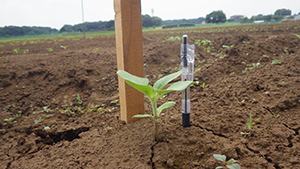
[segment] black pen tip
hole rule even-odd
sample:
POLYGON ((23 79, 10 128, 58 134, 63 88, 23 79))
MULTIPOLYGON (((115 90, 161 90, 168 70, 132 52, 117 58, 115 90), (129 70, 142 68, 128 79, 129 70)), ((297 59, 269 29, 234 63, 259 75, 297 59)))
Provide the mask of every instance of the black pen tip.
POLYGON ((187 38, 188 36, 187 35, 183 35, 183 39, 182 37, 183 41, 183 44, 187 44, 187 38))

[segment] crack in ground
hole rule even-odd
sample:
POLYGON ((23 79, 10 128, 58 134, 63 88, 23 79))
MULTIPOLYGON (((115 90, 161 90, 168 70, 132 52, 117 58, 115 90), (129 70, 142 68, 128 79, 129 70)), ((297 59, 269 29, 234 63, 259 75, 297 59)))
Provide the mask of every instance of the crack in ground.
POLYGON ((10 166, 12 162, 8 162, 8 165, 7 163, 6 169, 8 169, 10 166))
POLYGON ((296 133, 292 135, 287 138, 287 139, 289 143, 289 145, 285 146, 290 148, 293 147, 292 138, 293 140, 294 136, 300 135, 299 134, 300 127, 299 127, 295 129, 288 126, 287 124, 283 123, 282 124, 289 129, 294 131, 296 133))
POLYGON ((201 126, 195 124, 191 124, 191 126, 197 127, 203 130, 206 130, 208 132, 212 132, 213 134, 214 135, 219 137, 228 138, 227 136, 220 134, 215 133, 213 130, 201 127, 201 126))
POLYGON ((34 131, 34 133, 42 138, 42 142, 45 144, 52 145, 55 143, 57 143, 64 140, 71 141, 75 140, 73 139, 77 139, 81 138, 79 136, 80 133, 88 131, 91 128, 87 127, 80 127, 80 128, 68 130, 62 132, 54 133, 48 133, 42 130, 40 130, 34 131))
POLYGON ((151 155, 150 160, 152 168, 153 169, 155 169, 155 163, 153 162, 154 154, 154 147, 159 143, 156 142, 155 144, 151 146, 151 155))
MULTIPOLYGON (((264 155, 262 156, 266 158, 262 158, 265 159, 268 163, 273 164, 273 165, 275 168, 276 169, 280 169, 279 165, 278 167, 279 163, 273 163, 273 162, 269 157, 268 159, 268 155, 264 155)), ((259 151, 253 150, 253 149, 249 147, 247 143, 245 143, 245 145, 247 149, 255 154, 259 154, 257 155, 261 156, 259 151)))
POLYGON ((263 108, 267 110, 271 115, 274 115, 271 110, 267 107, 263 106, 263 108))
MULTIPOLYGON (((6 166, 6 169, 8 169, 13 161, 15 161, 15 159, 13 156, 12 159, 13 157, 12 161, 8 162, 6 166)), ((8 149, 6 154, 5 152, 6 156, 10 157, 9 152, 12 148, 14 146, 10 145, 12 146, 9 148, 9 151, 8 149)))
POLYGON ((279 163, 273 163, 273 161, 267 156, 269 155, 264 155, 265 159, 270 163, 274 165, 273 166, 276 168, 274 169, 281 169, 281 167, 279 167, 279 163))

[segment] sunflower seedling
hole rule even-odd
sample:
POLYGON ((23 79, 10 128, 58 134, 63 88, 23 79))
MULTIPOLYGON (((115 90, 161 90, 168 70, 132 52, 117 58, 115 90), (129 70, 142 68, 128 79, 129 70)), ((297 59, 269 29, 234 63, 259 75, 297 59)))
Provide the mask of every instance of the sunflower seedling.
POLYGON ((61 45, 60 47, 64 49, 65 51, 68 46, 69 48, 69 45, 65 46, 61 45))
POLYGON ((80 106, 83 102, 80 98, 80 96, 77 92, 77 101, 80 106))
POLYGON ((170 117, 172 121, 176 121, 176 116, 170 116, 170 117))
POLYGON ((20 49, 21 48, 16 48, 12 50, 17 54, 19 53, 20 49))
POLYGON ((252 118, 251 112, 250 114, 250 121, 246 123, 247 126, 249 130, 249 133, 245 132, 241 132, 242 135, 244 135, 244 137, 250 136, 253 131, 252 130, 253 127, 258 121, 261 117, 257 118, 253 123, 252 118))
POLYGON ((254 103, 258 103, 258 102, 254 97, 252 102, 254 103))
POLYGON ((221 47, 229 49, 233 47, 235 45, 226 46, 228 45, 224 45, 221 47))
POLYGON ((108 132, 113 129, 112 128, 112 127, 107 126, 106 129, 107 133, 108 132))
POLYGON ((53 52, 53 48, 47 48, 46 50, 50 51, 48 52, 53 52))
POLYGON ((241 169, 240 165, 239 165, 237 160, 234 160, 232 157, 230 160, 226 161, 226 157, 225 155, 213 154, 213 157, 217 160, 223 162, 224 162, 224 166, 219 166, 214 169, 221 169, 227 167, 225 168, 232 169, 241 169))
POLYGON ((267 91, 262 94, 265 94, 263 95, 270 96, 270 93, 271 92, 267 91))
POLYGON ((29 49, 22 49, 23 53, 25 54, 29 52, 29 49))
POLYGON ((300 38, 300 34, 294 34, 296 37, 300 38))
POLYGON ((4 122, 11 122, 16 118, 6 118, 5 120, 4 118, 4 122))
POLYGON ((282 62, 282 60, 272 60, 272 63, 270 64, 275 65, 280 65, 282 62))
POLYGON ((189 81, 181 81, 173 83, 171 86, 164 90, 163 89, 167 84, 182 74, 183 70, 181 70, 172 74, 166 76, 156 81, 153 86, 149 86, 149 80, 146 78, 141 78, 133 75, 123 70, 119 70, 117 73, 120 77, 124 79, 126 83, 134 88, 139 91, 145 94, 149 99, 151 103, 153 112, 152 114, 139 114, 132 117, 135 118, 142 118, 149 117, 153 118, 155 122, 156 136, 156 141, 159 142, 158 122, 158 118, 161 113, 163 110, 172 106, 176 103, 172 101, 163 104, 159 107, 157 109, 157 100, 162 96, 168 93, 175 91, 181 91, 185 89, 191 84, 195 83, 197 82, 189 81))
POLYGON ((241 100, 243 101, 239 102, 241 106, 245 106, 246 105, 245 100, 241 100))

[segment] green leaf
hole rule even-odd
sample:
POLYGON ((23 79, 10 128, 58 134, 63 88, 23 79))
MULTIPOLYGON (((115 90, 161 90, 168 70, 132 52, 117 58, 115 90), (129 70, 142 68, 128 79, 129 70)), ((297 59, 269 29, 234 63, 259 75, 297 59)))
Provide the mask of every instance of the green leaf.
POLYGON ((139 115, 135 115, 131 118, 141 118, 152 117, 153 119, 153 116, 149 114, 137 114, 139 115))
POLYGON ((238 161, 236 159, 235 161, 232 157, 231 159, 226 162, 229 162, 234 163, 238 161))
POLYGON ((252 116, 250 112, 250 121, 247 123, 246 123, 248 127, 249 130, 251 130, 252 126, 252 116))
POLYGON ((196 82, 190 81, 180 81, 178 82, 173 83, 169 88, 165 89, 167 90, 180 91, 181 91, 185 89, 191 84, 196 84, 196 82))
POLYGON ((134 88, 139 91, 145 94, 151 99, 154 97, 155 97, 155 92, 152 87, 146 85, 142 85, 131 82, 132 81, 125 80, 126 83, 134 88))
POLYGON ((176 103, 172 101, 171 102, 167 102, 160 106, 157 110, 158 115, 165 109, 166 109, 174 105, 176 103))
POLYGON ((225 167, 221 166, 219 166, 214 169, 223 169, 225 167))
POLYGON ((226 156, 225 155, 213 154, 213 157, 218 160, 221 161, 226 162, 226 156))
POLYGON ((249 130, 251 130, 252 126, 251 123, 247 123, 249 122, 246 123, 249 130))
POLYGON ((123 70, 119 70, 117 73, 119 76, 126 80, 136 84, 148 86, 149 80, 146 78, 141 78, 131 74, 123 70))
POLYGON ((270 64, 275 65, 283 63, 282 62, 282 60, 272 60, 272 63, 270 64))
POLYGON ((155 82, 153 86, 154 90, 160 90, 167 84, 171 81, 173 80, 182 74, 183 70, 181 70, 179 71, 174 73, 166 76, 162 78, 155 82))
POLYGON ((225 166, 229 169, 241 169, 240 165, 236 163, 233 164, 225 166))
POLYGON ((256 124, 261 117, 260 117, 256 119, 252 124, 252 126, 256 124))
POLYGON ((185 89, 191 84, 195 84, 198 82, 188 81, 181 81, 173 83, 170 87, 165 90, 160 90, 156 91, 160 96, 174 91, 181 91, 185 89))

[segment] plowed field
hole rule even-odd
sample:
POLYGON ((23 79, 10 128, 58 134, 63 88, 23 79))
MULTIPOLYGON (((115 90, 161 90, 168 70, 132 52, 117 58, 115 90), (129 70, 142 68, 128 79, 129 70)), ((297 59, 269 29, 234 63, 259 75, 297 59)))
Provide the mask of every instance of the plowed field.
MULTIPOLYGON (((154 123, 152 119, 142 119, 134 123, 126 124, 119 120, 118 83, 115 42, 115 35, 106 35, 90 36, 85 40, 81 38, 56 38, 0 42, 0 122, 0 168, 7 169, 64 168, 174 168, 195 168, 212 169, 222 164, 213 158, 213 154, 223 154, 238 161, 243 169, 283 169, 300 168, 300 38, 294 34, 300 34, 300 22, 289 22, 285 23, 201 28, 176 29, 143 32, 144 62, 144 74, 152 83, 161 77, 179 70, 181 41, 173 37, 188 34, 190 45, 195 43, 195 78, 200 85, 191 86, 191 127, 185 129, 181 125, 181 92, 171 93, 158 102, 159 105, 168 100, 176 101, 176 105, 164 111, 159 120, 160 142, 156 143, 154 123), (240 132, 249 132, 246 124, 249 120, 250 112, 254 120, 261 117, 253 127, 252 134, 245 137, 240 132), (222 45, 232 46, 227 48, 222 45)), ((151 108, 149 102, 145 100, 146 113, 151 113, 151 108)))

